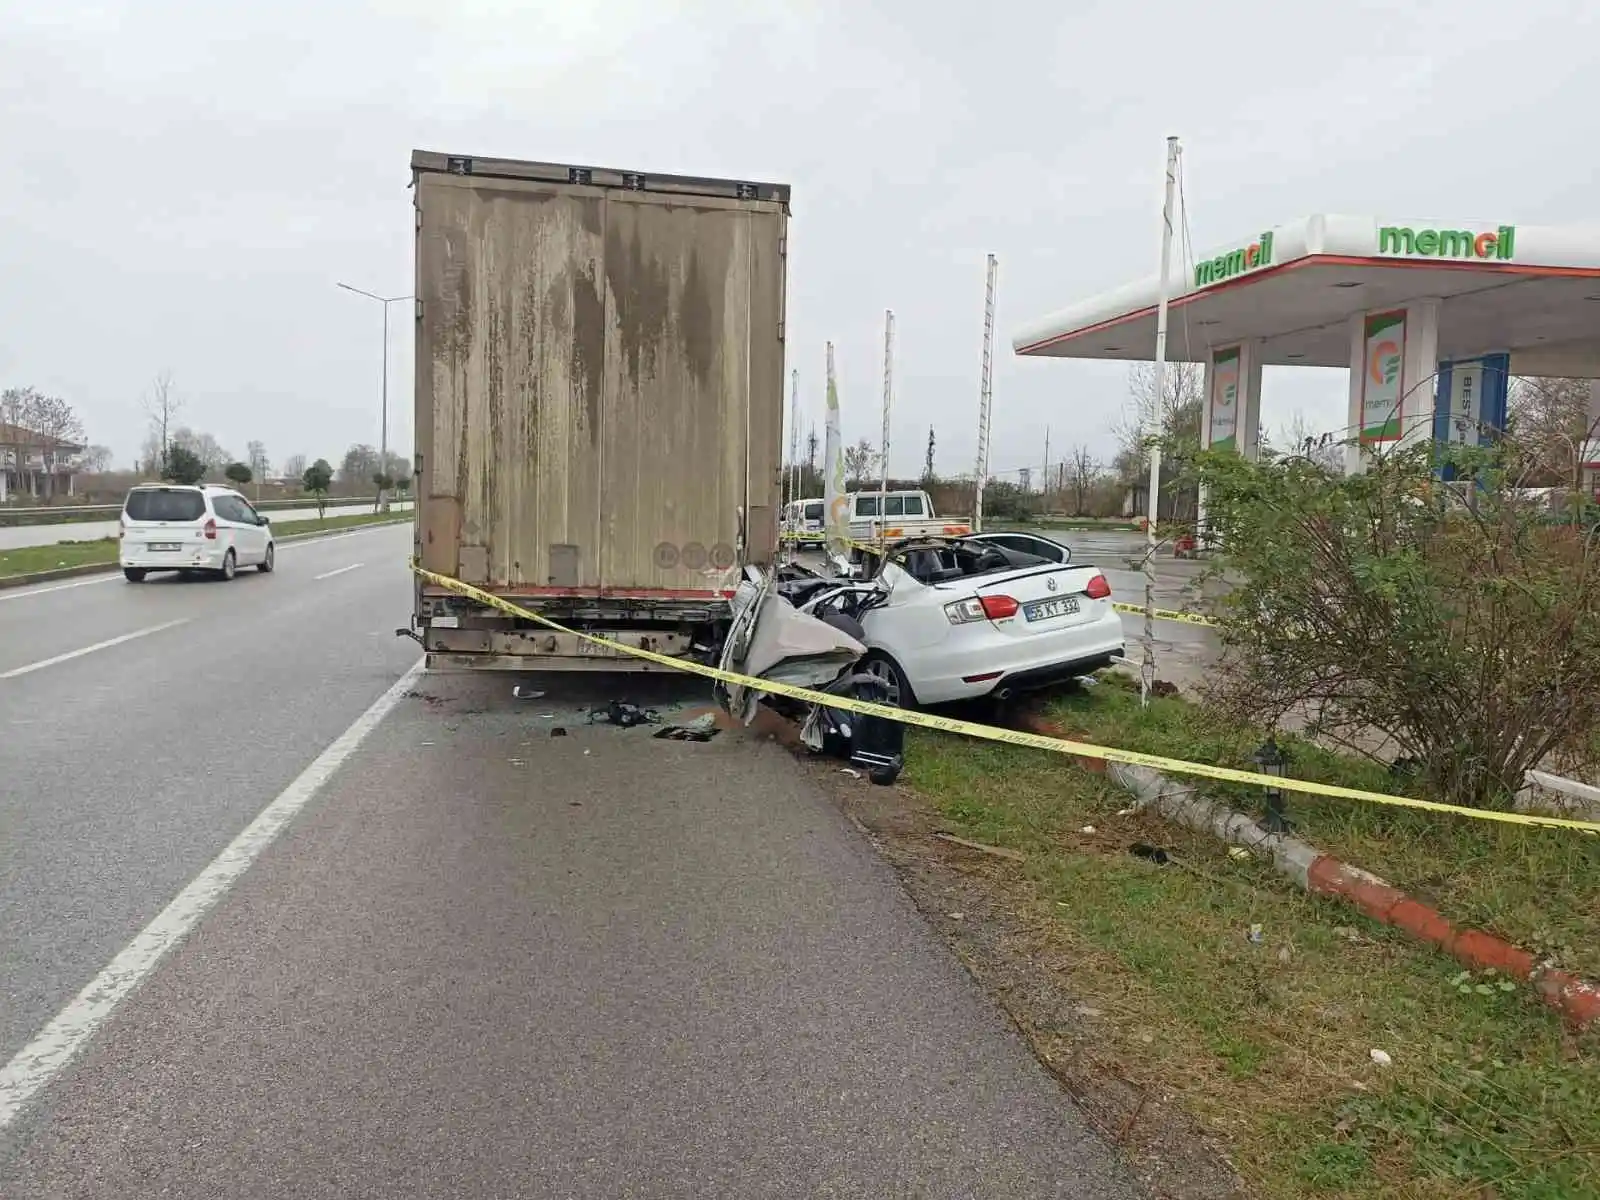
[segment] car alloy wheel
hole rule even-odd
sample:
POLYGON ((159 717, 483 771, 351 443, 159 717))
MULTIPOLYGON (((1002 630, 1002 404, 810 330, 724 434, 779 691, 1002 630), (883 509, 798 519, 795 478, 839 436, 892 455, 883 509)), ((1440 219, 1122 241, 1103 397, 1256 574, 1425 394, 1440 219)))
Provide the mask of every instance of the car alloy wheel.
POLYGON ((859 669, 877 679, 885 686, 887 703, 896 707, 912 707, 915 703, 909 683, 896 663, 885 657, 875 654, 863 661, 859 669))

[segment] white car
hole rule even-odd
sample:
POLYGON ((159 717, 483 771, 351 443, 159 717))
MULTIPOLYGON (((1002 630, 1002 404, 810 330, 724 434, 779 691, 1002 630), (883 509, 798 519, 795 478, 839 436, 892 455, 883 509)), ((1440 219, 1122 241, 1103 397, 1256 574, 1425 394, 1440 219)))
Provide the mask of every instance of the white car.
POLYGON ((245 497, 229 488, 213 485, 160 484, 135 486, 126 497, 121 518, 119 561, 126 579, 137 584, 154 571, 204 572, 229 581, 241 567, 253 566, 263 573, 272 571, 275 564, 275 545, 268 518, 256 512, 245 497))
POLYGON ((895 703, 905 707, 936 704, 993 695, 1002 698, 1064 681, 1110 664, 1124 653, 1124 627, 1112 605, 1110 583, 1097 567, 1072 565, 1070 548, 1037 535, 1011 533, 921 540, 899 544, 870 581, 815 592, 800 603, 803 612, 851 611, 860 625, 869 651, 861 667, 883 681, 895 703))

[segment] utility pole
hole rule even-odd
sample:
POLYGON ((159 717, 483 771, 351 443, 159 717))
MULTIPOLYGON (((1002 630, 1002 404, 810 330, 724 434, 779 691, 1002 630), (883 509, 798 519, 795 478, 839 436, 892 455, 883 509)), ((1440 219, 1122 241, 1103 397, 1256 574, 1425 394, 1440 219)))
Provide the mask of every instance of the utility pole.
POLYGON ((1148 706, 1155 679, 1154 633, 1155 587, 1154 556, 1156 552, 1161 458, 1159 422, 1165 382, 1169 308, 1169 277, 1173 233, 1172 210, 1180 151, 1178 137, 1168 136, 1167 144, 1159 267, 1155 357, 1153 375, 1154 402, 1149 417, 1156 427, 1146 431, 1150 447, 1150 466, 1147 501, 1146 556, 1144 565, 1145 609, 1141 671, 1141 706, 1148 706))
POLYGON ((878 525, 881 544, 887 544, 887 524, 885 508, 889 467, 888 462, 890 442, 890 419, 893 384, 894 316, 892 310, 886 310, 882 415, 880 487, 878 501, 878 525))
POLYGON ((800 472, 798 457, 800 441, 799 434, 799 401, 798 368, 791 371, 791 404, 789 454, 790 472, 789 502, 793 503, 799 500, 800 472))
POLYGON ((1048 511, 1048 495, 1050 487, 1050 428, 1047 423, 1044 444, 1044 469, 1041 476, 1041 488, 1042 496, 1041 511, 1048 511))
MULTIPOLYGON (((388 462, 387 456, 388 399, 387 390, 388 368, 388 309, 391 304, 415 299, 412 295, 385 297, 341 282, 336 285, 342 289, 379 302, 383 309, 383 347, 381 381, 381 414, 379 475, 387 475, 388 462)), ((385 489, 379 489, 378 506, 382 507, 385 497, 385 489)))
POLYGON ((990 253, 987 257, 987 270, 980 382, 980 407, 977 458, 975 469, 975 491, 973 521, 973 532, 982 532, 983 492, 987 477, 989 456, 989 432, 992 403, 992 351, 996 289, 997 257, 990 253))

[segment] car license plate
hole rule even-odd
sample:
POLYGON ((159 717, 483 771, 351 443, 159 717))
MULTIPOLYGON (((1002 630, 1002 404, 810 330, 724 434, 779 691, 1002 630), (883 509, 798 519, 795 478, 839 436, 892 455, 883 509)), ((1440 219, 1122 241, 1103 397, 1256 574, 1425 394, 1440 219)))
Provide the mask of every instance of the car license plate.
POLYGON ((153 552, 173 552, 180 551, 183 547, 178 543, 158 542, 148 543, 149 550, 153 552))
POLYGON ((1078 612, 1080 607, 1078 599, 1073 596, 1032 602, 1023 606, 1024 618, 1029 622, 1053 619, 1078 612))

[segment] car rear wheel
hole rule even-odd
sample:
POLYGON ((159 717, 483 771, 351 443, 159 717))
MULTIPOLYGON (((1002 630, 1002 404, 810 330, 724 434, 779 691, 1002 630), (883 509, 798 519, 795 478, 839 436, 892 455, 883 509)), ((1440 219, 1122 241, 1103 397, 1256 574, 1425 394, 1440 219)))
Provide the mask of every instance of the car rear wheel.
POLYGON ((872 675, 883 683, 888 694, 888 703, 904 708, 916 707, 916 699, 912 688, 902 669, 892 658, 874 650, 863 660, 859 669, 864 673, 872 675))
POLYGON ((127 581, 131 583, 140 583, 145 580, 147 573, 145 569, 133 568, 123 568, 123 573, 127 581))
POLYGON ((265 556, 262 562, 258 566, 258 570, 262 573, 269 573, 274 569, 275 563, 275 547, 273 543, 269 542, 266 548, 265 556))
POLYGON ((235 552, 230 548, 225 554, 222 566, 218 574, 223 581, 232 581, 236 575, 237 563, 235 552))

